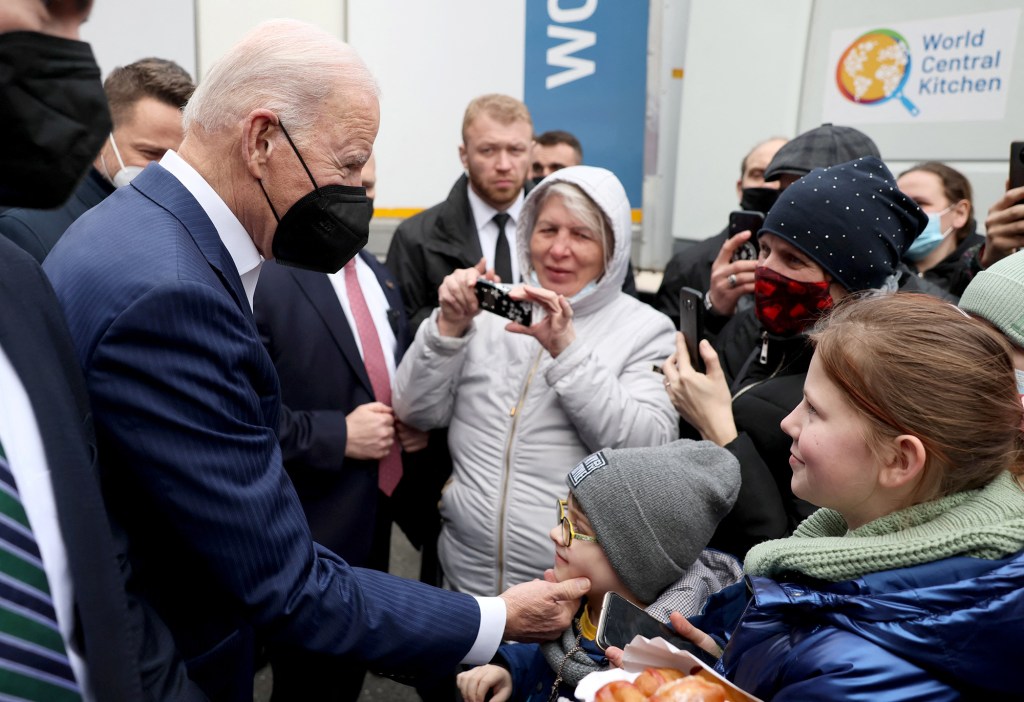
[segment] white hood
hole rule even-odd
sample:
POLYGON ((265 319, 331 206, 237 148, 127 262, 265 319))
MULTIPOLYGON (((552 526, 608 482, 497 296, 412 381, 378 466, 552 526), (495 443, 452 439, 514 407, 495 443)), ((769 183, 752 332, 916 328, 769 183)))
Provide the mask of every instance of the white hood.
POLYGON ((517 227, 517 244, 520 268, 525 280, 530 280, 532 269, 529 252, 529 241, 538 215, 537 206, 542 194, 554 182, 565 182, 577 185, 602 209, 611 224, 614 236, 614 253, 605 273, 596 283, 596 289, 578 301, 570 300, 575 315, 580 316, 602 307, 620 293, 629 263, 631 250, 631 209, 623 186, 612 172, 603 168, 588 166, 573 166, 556 171, 547 177, 528 194, 517 227))

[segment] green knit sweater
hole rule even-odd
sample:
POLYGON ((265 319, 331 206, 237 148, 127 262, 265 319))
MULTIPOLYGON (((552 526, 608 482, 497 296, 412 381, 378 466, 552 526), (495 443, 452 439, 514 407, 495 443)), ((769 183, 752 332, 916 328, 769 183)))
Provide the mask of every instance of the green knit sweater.
POLYGON ((1005 472, 984 488, 962 492, 895 512, 850 531, 841 515, 834 510, 820 509, 802 522, 791 537, 759 544, 748 552, 743 569, 749 575, 773 577, 786 572, 796 572, 820 579, 835 582, 852 579, 869 573, 917 565, 955 556, 968 556, 992 560, 1003 558, 1024 549, 1024 490, 1014 477, 1005 472))

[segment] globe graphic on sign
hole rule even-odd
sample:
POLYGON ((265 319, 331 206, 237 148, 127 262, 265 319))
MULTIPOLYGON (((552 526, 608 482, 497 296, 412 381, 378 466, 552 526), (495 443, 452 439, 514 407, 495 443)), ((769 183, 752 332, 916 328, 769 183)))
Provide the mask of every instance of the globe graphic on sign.
POLYGON ((900 34, 888 29, 877 29, 860 35, 844 52, 837 63, 836 72, 837 85, 842 95, 852 102, 865 105, 878 105, 896 96, 913 116, 920 111, 903 94, 903 88, 910 74, 911 58, 908 43, 900 34))

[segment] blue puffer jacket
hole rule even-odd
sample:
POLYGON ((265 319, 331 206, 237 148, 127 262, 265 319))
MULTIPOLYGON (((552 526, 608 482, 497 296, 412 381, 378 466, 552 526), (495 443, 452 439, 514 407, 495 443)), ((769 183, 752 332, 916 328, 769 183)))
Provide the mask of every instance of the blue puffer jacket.
POLYGON ((718 668, 735 684, 764 700, 860 700, 876 702, 891 700, 1021 699, 1024 694, 1024 551, 997 562, 960 556, 918 566, 874 573, 849 581, 833 583, 807 579, 784 583, 756 576, 711 598, 704 616, 692 618, 693 624, 723 640, 734 630, 718 668))

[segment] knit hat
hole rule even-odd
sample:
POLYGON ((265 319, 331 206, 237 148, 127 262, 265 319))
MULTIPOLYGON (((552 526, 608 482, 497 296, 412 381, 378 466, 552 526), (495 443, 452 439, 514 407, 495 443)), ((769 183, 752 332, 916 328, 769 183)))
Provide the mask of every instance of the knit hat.
POLYGON ((979 272, 966 288, 960 300, 960 308, 972 314, 983 318, 998 328, 1014 345, 1024 348, 1024 251, 1020 251, 998 261, 988 268, 979 272))
POLYGON ((928 223, 928 219, 916 203, 897 189, 894 176, 881 161, 873 157, 864 157, 828 168, 816 169, 785 189, 768 214, 758 236, 768 232, 783 238, 815 261, 849 292, 887 287, 887 279, 895 275, 903 253, 928 223))
POLYGON ((691 567, 712 536, 719 522, 732 508, 740 488, 740 471, 738 461, 730 452, 708 441, 680 440, 663 446, 619 449, 604 449, 587 457, 568 474, 567 482, 574 499, 586 514, 611 565, 626 585, 642 602, 649 603, 691 567))
POLYGON ((778 180, 782 174, 805 175, 814 169, 836 165, 859 157, 870 156, 881 158, 880 152, 875 144, 867 135, 854 128, 826 123, 799 135, 782 146, 770 162, 764 174, 764 180, 769 181, 778 180))

